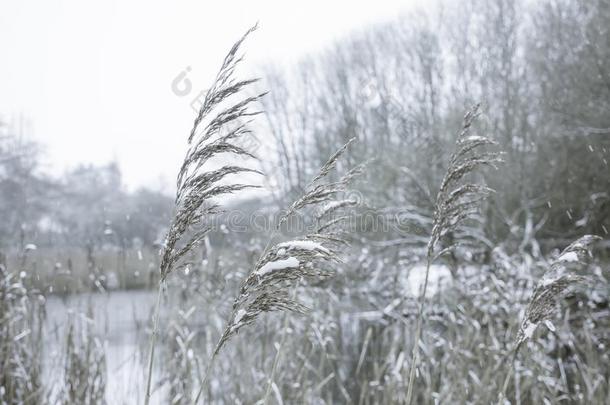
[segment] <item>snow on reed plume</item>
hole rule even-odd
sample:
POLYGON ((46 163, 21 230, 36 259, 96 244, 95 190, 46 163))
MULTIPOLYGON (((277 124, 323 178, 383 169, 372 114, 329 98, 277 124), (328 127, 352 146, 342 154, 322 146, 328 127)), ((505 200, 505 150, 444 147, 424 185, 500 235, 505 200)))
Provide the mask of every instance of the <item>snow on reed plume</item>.
POLYGON ((252 117, 261 111, 251 111, 251 105, 259 100, 266 93, 259 93, 253 96, 244 95, 246 89, 259 79, 236 80, 235 70, 244 57, 240 53, 240 47, 251 32, 257 28, 256 24, 246 32, 232 47, 226 56, 212 86, 207 91, 188 138, 188 149, 177 178, 177 192, 175 202, 175 213, 172 220, 161 251, 159 291, 154 316, 149 357, 147 386, 145 404, 149 403, 155 340, 158 325, 159 305, 163 285, 167 277, 184 263, 184 259, 192 249, 200 243, 211 228, 202 224, 207 216, 219 213, 220 206, 211 200, 255 185, 226 182, 226 176, 249 172, 261 173, 243 166, 226 164, 217 169, 209 169, 208 165, 215 156, 235 157, 239 156, 253 158, 252 153, 239 146, 236 141, 251 132, 248 126, 252 117))
POLYGON ((530 339, 540 323, 548 321, 556 308, 556 303, 575 285, 584 281, 586 277, 578 273, 587 268, 589 260, 592 256, 592 246, 602 238, 594 235, 585 235, 574 242, 564 249, 558 258, 554 260, 537 284, 529 301, 525 314, 515 341, 515 352, 517 352, 523 343, 530 339))
POLYGON ((544 322, 550 330, 555 329, 550 320, 557 307, 557 302, 563 298, 574 287, 588 278, 582 274, 587 267, 592 256, 592 249, 595 243, 603 238, 593 235, 585 235, 575 241, 562 251, 560 255, 552 262, 535 287, 527 307, 512 349, 508 356, 512 353, 513 360, 510 364, 502 387, 498 395, 498 404, 503 404, 505 395, 513 369, 514 362, 522 345, 530 339, 539 325, 544 322))
POLYGON ((232 307, 231 315, 217 344, 211 355, 195 404, 199 401, 215 359, 227 342, 245 326, 253 324, 261 314, 274 311, 285 311, 303 314, 309 310, 295 297, 290 294, 301 280, 318 281, 326 279, 332 275, 331 267, 341 261, 341 248, 348 244, 341 225, 350 215, 345 215, 335 218, 331 215, 341 208, 355 205, 356 201, 337 198, 345 192, 353 178, 362 173, 365 165, 358 165, 349 171, 337 181, 328 181, 328 175, 354 138, 353 138, 330 157, 307 187, 303 195, 296 200, 280 218, 276 227, 276 233, 290 216, 297 214, 307 207, 318 207, 316 226, 312 232, 298 239, 276 243, 271 247, 274 234, 254 267, 242 282, 232 307), (328 206, 320 208, 323 203, 328 206))
POLYGON ((495 168, 495 163, 500 162, 499 152, 480 151, 484 147, 497 145, 494 141, 485 136, 471 135, 471 129, 474 122, 479 115, 480 104, 476 104, 464 117, 462 128, 457 138, 456 147, 450 159, 449 166, 442 181, 437 195, 434 209, 433 226, 427 248, 427 263, 423 287, 419 300, 416 330, 413 347, 406 400, 407 405, 411 403, 416 366, 417 368, 419 342, 421 335, 425 298, 428 282, 430 266, 436 258, 456 247, 456 243, 452 243, 437 252, 436 248, 443 237, 453 232, 467 219, 477 213, 481 201, 487 197, 493 190, 483 185, 465 181, 465 177, 472 173, 480 166, 490 166, 495 168))
POLYGON ((250 132, 247 118, 259 114, 261 111, 250 111, 251 104, 259 100, 266 93, 261 93, 248 97, 241 95, 247 87, 259 79, 250 79, 238 81, 234 78, 235 69, 244 57, 237 54, 246 37, 256 28, 256 25, 246 32, 242 38, 235 43, 225 58, 214 83, 206 94, 188 139, 189 147, 177 178, 176 211, 163 247, 160 268, 162 281, 176 268, 176 264, 195 246, 199 244, 210 228, 205 227, 191 234, 188 231, 199 225, 206 216, 218 213, 219 204, 210 203, 210 199, 255 186, 248 184, 231 183, 227 184, 219 184, 226 176, 247 172, 261 173, 253 169, 235 165, 226 165, 214 170, 205 170, 204 165, 210 162, 211 158, 220 154, 256 158, 249 152, 234 142, 250 132), (229 100, 232 96, 241 96, 211 117, 212 112, 223 103, 229 100))

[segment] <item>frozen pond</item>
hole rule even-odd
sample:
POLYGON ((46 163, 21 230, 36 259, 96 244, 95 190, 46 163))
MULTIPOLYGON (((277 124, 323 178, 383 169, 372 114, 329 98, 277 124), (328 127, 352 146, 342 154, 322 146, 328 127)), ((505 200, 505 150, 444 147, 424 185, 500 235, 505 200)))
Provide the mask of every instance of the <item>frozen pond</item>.
MULTIPOLYGON (((62 362, 62 355, 65 349, 66 330, 71 317, 80 319, 80 321, 92 322, 85 317, 91 307, 94 329, 105 347, 107 374, 106 397, 108 404, 130 404, 143 402, 148 341, 146 330, 147 321, 151 315, 156 293, 149 291, 130 290, 105 293, 79 294, 64 297, 52 296, 47 299, 47 319, 45 325, 44 343, 45 357, 45 378, 49 379, 54 386, 61 386, 61 382, 54 381, 61 378, 62 362)), ((156 392, 151 403, 162 403, 163 393, 156 392)))

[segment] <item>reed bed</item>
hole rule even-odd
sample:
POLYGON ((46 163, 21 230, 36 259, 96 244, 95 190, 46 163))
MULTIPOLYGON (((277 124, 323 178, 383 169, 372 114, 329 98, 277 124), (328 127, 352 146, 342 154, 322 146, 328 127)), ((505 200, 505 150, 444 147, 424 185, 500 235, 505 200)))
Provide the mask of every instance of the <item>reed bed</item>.
MULTIPOLYGON (((610 343, 609 270, 600 259, 599 236, 584 235, 560 251, 545 256, 512 249, 501 243, 490 247, 483 261, 468 253, 477 239, 478 214, 494 191, 485 185, 479 168, 496 166, 501 157, 492 138, 474 133, 481 106, 475 105, 464 118, 429 217, 417 219, 430 225, 428 238, 418 235, 407 250, 390 250, 387 243, 377 243, 366 230, 355 234, 353 224, 366 223, 362 203, 351 194, 360 176, 366 176, 365 165, 348 165, 356 138, 339 145, 294 200, 273 215, 273 228, 244 242, 224 229, 214 229, 210 220, 218 217, 231 195, 255 186, 244 179, 262 173, 248 164, 257 157, 239 141, 251 131, 251 120, 262 112, 255 108, 266 93, 254 90, 257 79, 237 79, 237 69, 242 61, 242 46, 256 26, 247 31, 228 52, 187 136, 187 152, 178 173, 174 212, 156 263, 157 298, 150 314, 152 322, 146 356, 142 363, 143 387, 134 386, 134 398, 176 404, 199 403, 408 404, 415 403, 604 403, 610 395, 610 361, 607 348, 610 343), (290 227, 296 217, 312 226, 296 231, 290 227), (452 263, 446 280, 430 281, 452 263), (420 270, 422 283, 413 282, 420 270)), ((72 318, 63 331, 62 368, 56 387, 47 387, 42 379, 45 301, 22 268, 10 272, 2 262, 0 270, 0 404, 105 403, 110 372, 104 340, 91 326, 96 323, 92 313, 72 318)), ((90 277, 89 293, 108 294, 102 271, 88 256, 86 270, 90 277)), ((27 266, 25 259, 14 266, 27 266)))

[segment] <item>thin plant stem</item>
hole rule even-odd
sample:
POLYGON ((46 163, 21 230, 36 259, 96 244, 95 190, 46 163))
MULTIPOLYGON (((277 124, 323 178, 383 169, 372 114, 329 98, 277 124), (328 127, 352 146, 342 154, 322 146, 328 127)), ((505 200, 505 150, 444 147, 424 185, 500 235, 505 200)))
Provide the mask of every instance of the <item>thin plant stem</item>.
POLYGON ((411 405, 415 372, 419 356, 419 342, 421 335, 423 319, 423 313, 425 302, 425 297, 427 289, 431 259, 432 261, 430 254, 428 254, 427 261, 424 284, 422 292, 421 291, 419 306, 417 320, 416 333, 413 345, 411 364, 408 383, 406 402, 407 405, 411 405))
POLYGON ((514 372, 515 363, 519 349, 522 346, 519 344, 512 349, 512 353, 510 353, 509 352, 509 356, 512 354, 512 359, 509 363, 505 379, 504 380, 502 388, 498 395, 498 405, 503 404, 505 396, 506 391, 508 387, 513 370, 514 372))
POLYGON ((510 367, 507 371, 506 377, 505 377, 503 385, 498 397, 498 405, 502 405, 504 402, 505 394, 506 390, 507 390, 511 375, 512 367, 510 367))
POLYGON ((196 405, 199 401, 206 386, 209 377, 213 368, 214 363, 217 356, 220 350, 220 346, 222 339, 219 340, 209 360, 203 377, 196 397, 192 405, 196 405))
MULTIPOLYGON (((240 293, 234 301, 232 314, 226 322, 224 330, 208 364, 208 370, 211 369, 211 364, 223 345, 241 326, 236 318, 239 305, 243 304, 243 297, 247 295, 247 284, 251 278, 261 276, 252 272, 269 262, 268 253, 276 236, 279 232, 283 223, 292 215, 305 206, 328 200, 329 196, 344 190, 345 185, 355 176, 361 173, 362 167, 358 166, 347 173, 340 181, 314 187, 314 183, 327 175, 330 170, 335 166, 337 160, 354 138, 353 138, 333 155, 329 159, 308 187, 308 191, 293 203, 285 214, 281 216, 254 268, 243 281, 240 289, 240 293)), ((266 304, 272 309, 280 309, 304 312, 304 306, 295 301, 298 284, 298 280, 294 286, 294 294, 292 299, 282 296, 277 303, 269 300, 266 304)), ((264 398, 264 403, 267 403, 273 380, 280 358, 282 347, 286 338, 288 326, 288 319, 285 315, 281 341, 275 356, 272 370, 264 398)), ((269 311, 256 300, 252 304, 257 304, 253 314, 249 314, 250 322, 261 313, 269 311)), ((206 372, 198 393, 195 403, 198 401, 204 388, 209 372, 206 372)), ((322 255, 326 260, 330 260, 334 255, 329 250, 325 250, 329 256, 322 255)), ((312 260, 312 256, 304 255, 305 259, 312 260)), ((265 295, 261 295, 257 298, 267 299, 265 295)), ((239 319, 247 313, 242 312, 239 319)), ((297 259, 299 265, 303 264, 297 259)), ((242 307, 241 311, 245 311, 242 307)))
MULTIPOLYGON (((282 349, 285 343, 289 321, 287 312, 284 316, 284 320, 282 330, 282 334, 279 345, 275 354, 273 363, 271 373, 268 380, 266 389, 265 394, 263 400, 263 405, 267 405, 271 390, 276 371, 278 366, 281 354, 282 349)), ((298 287, 298 283, 292 295, 296 296, 296 291, 298 287)))
POLYGON ((284 320, 281 339, 275 355, 270 376, 269 376, 265 393, 263 400, 263 405, 267 405, 276 371, 280 360, 281 352, 285 342, 289 320, 288 314, 284 314, 284 320))
POLYGON ((150 346, 148 364, 148 369, 146 389, 145 400, 144 404, 147 405, 149 404, 151 393, 151 388, 152 374, 154 359, 156 336, 158 333, 158 326, 160 307, 160 303, 162 294, 163 286, 163 281, 159 282, 158 292, 153 319, 153 328, 150 339, 150 346))
MULTIPOLYGON (((207 381, 212 370, 214 362, 220 350, 220 346, 222 341, 222 336, 218 342, 213 352, 208 361, 205 372, 200 385, 197 395, 193 404, 196 405, 201 397, 207 383, 207 381)), ((276 236, 279 230, 279 224, 274 230, 265 247, 259 259, 259 262, 263 258, 270 247, 272 242, 276 236)), ((226 330, 233 315, 232 313, 226 323, 225 330, 226 330)))

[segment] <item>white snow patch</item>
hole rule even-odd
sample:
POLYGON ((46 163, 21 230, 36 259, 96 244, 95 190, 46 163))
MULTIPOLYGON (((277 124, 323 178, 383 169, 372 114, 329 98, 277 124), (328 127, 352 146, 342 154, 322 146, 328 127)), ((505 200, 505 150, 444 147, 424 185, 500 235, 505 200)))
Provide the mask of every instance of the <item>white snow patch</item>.
POLYGON ((246 313, 247 312, 243 309, 239 309, 236 314, 235 316, 234 323, 236 324, 240 323, 241 320, 246 313))
POLYGON ((576 252, 570 251, 572 252, 567 252, 560 256, 557 260, 557 261, 570 262, 574 262, 579 260, 577 255, 576 252))
MULTIPOLYGON (((443 290, 448 285, 452 278, 451 271, 447 266, 441 265, 431 265, 429 270, 428 283, 426 291, 426 297, 429 298, 433 297, 439 290, 443 290)), ((423 288, 425 280, 426 266, 422 264, 414 266, 409 272, 407 282, 408 292, 414 296, 419 297, 423 288)))
POLYGON ((558 277, 552 277, 548 276, 550 277, 544 277, 540 280, 539 285, 543 287, 545 287, 553 283, 558 280, 558 277))
POLYGON ((263 276, 267 274, 278 270, 282 270, 290 268, 297 268, 299 265, 299 261, 294 257, 290 257, 286 259, 282 259, 271 262, 269 262, 264 265, 258 270, 256 272, 259 276, 263 276))
POLYGON ((525 336, 530 340, 533 335, 533 334, 537 327, 537 324, 533 323, 532 323, 528 321, 524 327, 522 329, 525 336))
POLYGON ((288 250, 295 249, 307 250, 312 251, 316 250, 317 251, 321 251, 325 253, 330 253, 329 250, 317 242, 306 240, 294 240, 292 241, 284 242, 277 245, 280 248, 284 248, 288 250))
POLYGON ((341 208, 341 207, 357 203, 353 200, 345 199, 347 200, 344 200, 332 201, 323 206, 322 210, 321 211, 322 214, 326 213, 337 208, 341 208))
POLYGON ((400 377, 400 371, 403 366, 404 358, 404 353, 405 352, 401 351, 395 363, 394 369, 392 370, 392 374, 393 374, 398 377, 400 377))
POLYGON ((586 225, 588 221, 588 219, 586 216, 582 218, 574 223, 574 225, 578 227, 582 227, 586 225))
POLYGON ((463 142, 468 141, 478 141, 487 140, 487 138, 480 136, 475 135, 471 135, 471 136, 466 137, 462 140, 463 142))
POLYGON ((107 277, 106 286, 107 288, 112 290, 117 289, 120 287, 120 283, 117 274, 114 272, 110 272, 107 277))

